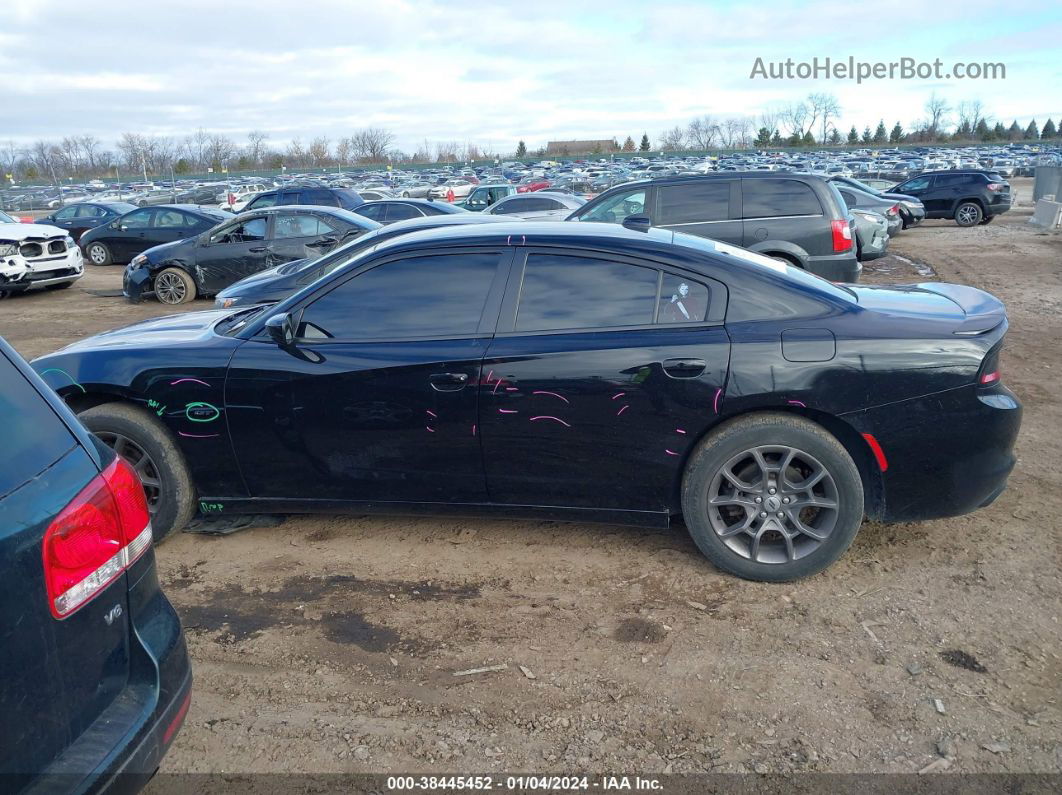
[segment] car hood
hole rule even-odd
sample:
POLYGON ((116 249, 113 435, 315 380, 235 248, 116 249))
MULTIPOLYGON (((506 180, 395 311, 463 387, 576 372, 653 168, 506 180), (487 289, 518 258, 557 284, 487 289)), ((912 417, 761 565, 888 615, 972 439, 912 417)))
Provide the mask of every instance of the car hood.
POLYGON ((0 240, 19 242, 27 239, 65 236, 69 234, 67 230, 47 224, 0 223, 0 240))
POLYGON ((56 354, 79 353, 100 350, 111 350, 121 348, 147 348, 156 349, 161 346, 173 344, 181 345, 206 339, 216 336, 213 329, 218 322, 237 313, 231 309, 194 312, 152 318, 123 327, 91 336, 60 349, 56 354))
POLYGON ((152 264, 171 259, 176 256, 181 256, 195 249, 196 236, 184 239, 161 244, 152 247, 147 249, 142 253, 147 259, 152 264))

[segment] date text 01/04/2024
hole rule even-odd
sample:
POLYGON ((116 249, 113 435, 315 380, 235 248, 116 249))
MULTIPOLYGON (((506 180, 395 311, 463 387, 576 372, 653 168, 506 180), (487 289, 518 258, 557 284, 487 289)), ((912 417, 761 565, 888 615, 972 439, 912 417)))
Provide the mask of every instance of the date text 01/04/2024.
POLYGON ((594 779, 586 776, 528 775, 499 777, 472 776, 388 776, 386 783, 388 791, 441 791, 452 790, 487 791, 496 789, 514 791, 538 790, 549 791, 586 791, 590 790, 611 791, 662 791, 663 785, 659 779, 634 776, 602 776, 594 779))

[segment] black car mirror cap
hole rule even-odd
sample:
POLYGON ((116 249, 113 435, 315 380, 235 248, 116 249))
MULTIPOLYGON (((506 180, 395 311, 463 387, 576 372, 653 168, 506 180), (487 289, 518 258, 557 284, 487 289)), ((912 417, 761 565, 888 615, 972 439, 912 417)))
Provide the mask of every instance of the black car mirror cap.
POLYGON ((642 214, 633 214, 625 218, 622 223, 622 227, 636 231, 647 233, 651 227, 651 221, 648 215, 642 214))
POLYGON ((295 331, 293 319, 291 313, 278 313, 268 318, 265 324, 265 327, 271 339, 279 346, 286 349, 292 347, 295 337, 295 331))

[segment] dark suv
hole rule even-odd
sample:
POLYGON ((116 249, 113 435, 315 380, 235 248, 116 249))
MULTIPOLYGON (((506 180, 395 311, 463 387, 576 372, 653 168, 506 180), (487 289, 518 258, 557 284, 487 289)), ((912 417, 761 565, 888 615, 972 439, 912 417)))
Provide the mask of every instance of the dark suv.
POLYGON ((292 186, 269 191, 259 194, 246 206, 245 210, 254 210, 281 205, 318 205, 343 208, 351 211, 365 203, 364 199, 356 192, 350 189, 307 186, 292 186))
POLYGON ((179 619, 159 587, 152 543, 152 510, 135 468, 88 432, 56 394, 0 338, 0 410, 13 421, 6 425, 0 467, 0 662, 0 791, 83 792, 105 790, 137 791, 154 772, 183 721, 190 703, 191 671, 179 619))
POLYGON ((922 173, 890 189, 894 193, 901 193, 916 197, 924 204, 927 218, 939 218, 954 219, 959 226, 967 227, 991 222, 994 217, 1010 209, 1012 204, 1011 186, 998 172, 986 170, 963 169, 922 173))
POLYGON ((776 172, 735 172, 695 176, 679 176, 623 184, 606 191, 570 215, 568 220, 620 223, 631 228, 651 226, 692 234, 735 245, 788 262, 833 281, 856 282, 861 271, 854 243, 854 223, 836 188, 817 176, 776 172))

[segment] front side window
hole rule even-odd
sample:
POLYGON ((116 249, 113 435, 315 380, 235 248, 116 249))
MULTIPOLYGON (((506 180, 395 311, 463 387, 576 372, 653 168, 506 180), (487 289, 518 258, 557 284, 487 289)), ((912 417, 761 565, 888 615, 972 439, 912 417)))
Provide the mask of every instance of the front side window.
POLYGON ((303 315, 300 336, 309 339, 365 340, 381 339, 468 336, 476 333, 500 258, 497 253, 467 253, 414 257, 385 263, 349 279, 309 305, 303 315))
POLYGON ((742 214, 744 218, 765 218, 785 216, 805 216, 822 214, 822 208, 811 187, 805 183, 797 180, 796 179, 742 179, 742 214))
POLYGON ((146 229, 151 225, 151 221, 155 211, 153 210, 138 210, 128 214, 121 219, 121 226, 126 229, 146 229))
POLYGON ((266 218, 254 218, 225 226, 211 236, 210 243, 232 243, 251 242, 264 240, 266 236, 266 218))
POLYGON ((907 182, 901 185, 897 190, 900 193, 916 190, 923 190, 929 187, 929 177, 918 177, 907 182))
POLYGON ((729 218, 730 191, 731 181, 723 180, 704 180, 689 183, 659 187, 659 191, 657 224, 664 225, 726 220, 729 218))
POLYGON ((579 221, 605 222, 610 223, 620 223, 630 215, 643 214, 646 208, 646 190, 642 188, 635 190, 620 192, 605 199, 601 203, 579 216, 579 221))
POLYGON ((72 220, 78 213, 79 209, 79 205, 70 205, 57 212, 54 217, 57 221, 72 220))
POLYGON ((274 192, 257 197, 250 203, 251 208, 256 209, 275 206, 278 199, 278 194, 274 192))
POLYGON ((596 259, 565 255, 530 254, 527 260, 519 301, 516 323, 516 331, 537 331, 597 328, 652 324, 654 314, 659 272, 654 269, 596 259))

